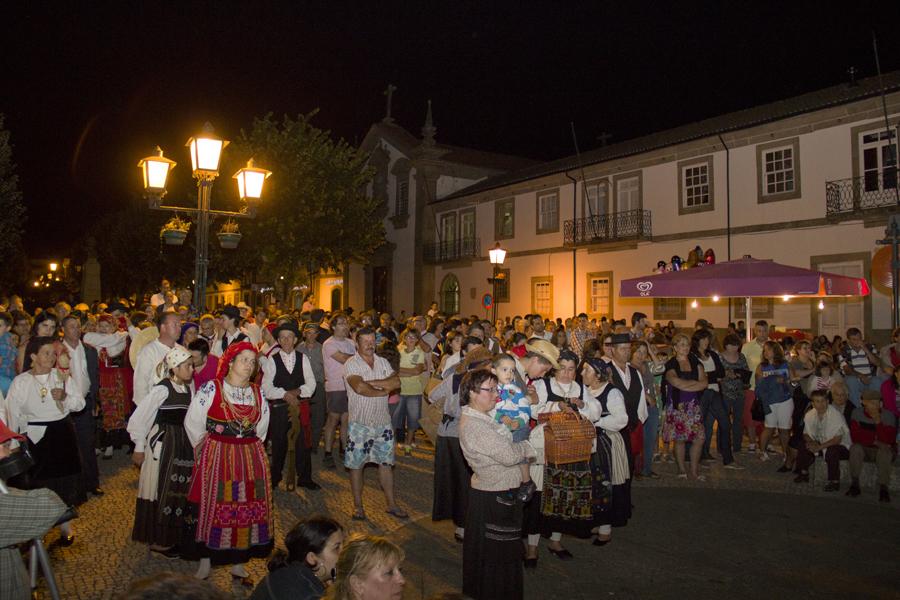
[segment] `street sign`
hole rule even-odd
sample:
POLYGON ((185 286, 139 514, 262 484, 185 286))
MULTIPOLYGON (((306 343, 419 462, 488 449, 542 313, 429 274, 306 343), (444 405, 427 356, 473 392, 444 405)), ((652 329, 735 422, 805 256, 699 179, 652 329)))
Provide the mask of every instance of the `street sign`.
POLYGON ((493 296, 489 293, 485 293, 482 298, 482 305, 485 310, 492 308, 494 301, 493 296))

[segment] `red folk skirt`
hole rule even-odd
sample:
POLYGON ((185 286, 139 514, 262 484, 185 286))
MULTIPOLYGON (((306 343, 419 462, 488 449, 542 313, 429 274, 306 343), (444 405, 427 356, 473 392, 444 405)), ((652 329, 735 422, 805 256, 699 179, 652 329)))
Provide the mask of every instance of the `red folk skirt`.
POLYGON ((240 438, 209 433, 194 468, 189 500, 199 506, 196 535, 196 540, 214 553, 221 552, 228 557, 224 562, 243 562, 249 558, 267 556, 273 546, 274 524, 270 474, 263 444, 257 437, 240 438))

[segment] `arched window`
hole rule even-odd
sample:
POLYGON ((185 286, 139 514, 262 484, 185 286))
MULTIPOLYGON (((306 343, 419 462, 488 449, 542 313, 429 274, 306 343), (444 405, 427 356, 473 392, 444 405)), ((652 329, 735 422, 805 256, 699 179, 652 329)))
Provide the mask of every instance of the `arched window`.
POLYGON ((448 315, 453 315, 459 313, 460 305, 460 287, 459 282, 456 276, 452 274, 448 274, 443 280, 441 286, 441 311, 448 315))
POLYGON ((341 310, 342 306, 342 287, 334 287, 331 292, 331 311, 341 310))

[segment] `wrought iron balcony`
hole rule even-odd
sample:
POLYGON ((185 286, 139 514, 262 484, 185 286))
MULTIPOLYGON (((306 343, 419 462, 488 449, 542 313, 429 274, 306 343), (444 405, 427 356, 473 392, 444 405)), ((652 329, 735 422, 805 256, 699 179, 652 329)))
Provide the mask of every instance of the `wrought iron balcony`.
POLYGON ((573 220, 567 220, 564 225, 564 245, 569 246, 579 246, 631 240, 648 240, 652 239, 651 222, 651 210, 630 210, 609 214, 596 215, 573 220))
POLYGON ((480 257, 480 239, 472 237, 428 244, 424 245, 424 262, 431 264, 450 262, 463 259, 467 259, 480 257))
POLYGON ((874 171, 858 177, 826 182, 826 217, 838 217, 856 215, 870 210, 888 208, 897 206, 898 171, 896 167, 878 171, 874 171))

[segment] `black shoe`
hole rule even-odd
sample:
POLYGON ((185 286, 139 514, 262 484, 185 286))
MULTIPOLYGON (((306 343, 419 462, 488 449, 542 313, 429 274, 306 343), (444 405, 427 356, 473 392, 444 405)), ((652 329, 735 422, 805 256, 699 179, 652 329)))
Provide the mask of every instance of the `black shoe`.
POLYGON ((835 492, 840 490, 840 483, 837 481, 829 481, 824 487, 824 492, 835 492))
POLYGON ((608 539, 602 540, 598 538, 594 538, 592 544, 599 547, 604 546, 611 542, 611 539, 608 539))
POLYGON ((321 486, 317 483, 311 480, 309 481, 301 481, 297 483, 297 487, 308 489, 313 491, 320 490, 321 486))
POLYGON ((861 491, 858 485, 856 484, 852 484, 846 493, 846 495, 852 497, 856 497, 860 495, 861 491))
POLYGON ((534 494, 537 490, 536 486, 533 481, 529 481, 520 485, 520 486, 516 494, 517 497, 521 502, 526 503, 530 501, 534 494))
POLYGON ((333 457, 330 452, 326 452, 323 457, 322 463, 324 467, 335 469, 335 462, 333 457))
POLYGON ((794 479, 795 484, 796 483, 800 483, 809 482, 809 475, 808 473, 804 473, 800 472, 794 479))
POLYGON ((105 492, 99 487, 100 486, 88 491, 94 496, 103 496, 105 492))
POLYGON ((167 559, 176 559, 180 558, 180 553, 176 545, 165 550, 150 548, 150 551, 154 553, 162 556, 167 559))
POLYGON ((67 535, 69 536, 62 535, 58 541, 58 545, 62 547, 69 547, 73 545, 75 540, 75 535, 67 535))
POLYGON ((568 550, 564 548, 561 550, 555 550, 548 547, 548 551, 555 556, 561 560, 570 560, 574 558, 572 554, 568 550))
POLYGON ((881 486, 879 494, 879 502, 883 502, 888 503, 891 501, 889 491, 886 486, 881 486))
POLYGON ((281 481, 278 481, 272 480, 271 484, 271 488, 273 491, 277 489, 280 482, 281 481))
POLYGON ((778 473, 787 473, 791 471, 791 469, 785 465, 783 463, 777 470, 778 473))
POLYGON ((538 561, 538 557, 532 558, 527 558, 527 557, 523 559, 524 564, 524 568, 529 569, 536 569, 538 561))

